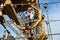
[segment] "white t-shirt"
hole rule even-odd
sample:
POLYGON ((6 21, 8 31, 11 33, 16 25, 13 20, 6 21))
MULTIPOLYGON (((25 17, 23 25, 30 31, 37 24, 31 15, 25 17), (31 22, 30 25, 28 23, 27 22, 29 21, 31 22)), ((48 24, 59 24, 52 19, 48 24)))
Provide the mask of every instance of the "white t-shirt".
POLYGON ((30 15, 30 17, 28 18, 33 19, 34 18, 34 14, 35 14, 32 10, 29 14, 29 12, 27 12, 27 16, 30 15))

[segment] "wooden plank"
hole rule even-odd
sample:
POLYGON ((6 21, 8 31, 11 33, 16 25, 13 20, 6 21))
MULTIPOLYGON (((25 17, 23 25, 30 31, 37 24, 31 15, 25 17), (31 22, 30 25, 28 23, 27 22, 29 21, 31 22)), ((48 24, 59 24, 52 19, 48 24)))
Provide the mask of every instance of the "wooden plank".
POLYGON ((8 6, 4 7, 4 10, 8 16, 12 19, 19 25, 20 25, 19 21, 16 16, 16 15, 13 11, 11 6, 10 5, 6 5, 8 6))

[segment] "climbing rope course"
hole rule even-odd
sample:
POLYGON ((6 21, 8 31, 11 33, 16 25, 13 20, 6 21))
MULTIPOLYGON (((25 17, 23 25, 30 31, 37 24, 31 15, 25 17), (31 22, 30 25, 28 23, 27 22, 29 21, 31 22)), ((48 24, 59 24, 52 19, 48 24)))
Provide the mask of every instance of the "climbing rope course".
MULTIPOLYGON (((3 26, 5 30, 4 30, 4 38, 2 38, 4 40, 6 39, 5 36, 6 36, 6 31, 8 34, 7 40, 15 40, 16 39, 16 40, 20 40, 20 38, 26 38, 26 40, 28 39, 28 40, 47 40, 48 39, 48 40, 53 40, 53 35, 60 35, 60 33, 55 33, 55 34, 52 34, 52 30, 51 30, 50 22, 56 22, 56 21, 60 21, 60 20, 51 20, 49 19, 48 11, 49 11, 48 6, 49 4, 57 4, 60 3, 60 2, 45 2, 45 3, 41 3, 41 2, 39 2, 39 0, 38 1, 37 0, 30 0, 31 1, 27 0, 26 2, 28 3, 24 3, 24 1, 22 1, 22 3, 19 3, 17 2, 14 4, 14 2, 11 1, 11 0, 7 0, 4 2, 4 1, 2 1, 3 3, 2 4, 0 3, 1 5, 0 5, 0 17, 1 19, 0 19, 0 23, 3 26), (47 19, 44 21, 44 15, 42 13, 41 9, 40 9, 40 4, 43 4, 46 11, 46 17, 47 19), (11 36, 11 32, 9 30, 7 30, 7 27, 9 27, 14 33, 16 33, 17 37, 15 38, 13 36, 11 36), (8 15, 10 17, 11 20, 5 20, 3 16, 5 12, 5 15, 8 15), (47 24, 47 32, 48 32, 48 34, 46 34, 46 30, 45 31, 44 22, 47 24), (20 33, 20 31, 18 31, 13 27, 16 26, 16 28, 17 28, 23 32, 20 33), (24 35, 24 37, 20 37, 20 35, 24 35), (20 6, 22 9, 19 9, 20 6), (24 11, 21 11, 21 10, 24 10, 24 11), (26 6, 26 8, 24 8, 26 6), (13 26, 11 24, 13 24, 13 26), (18 13, 17 10, 18 10, 18 13), (26 9, 26 8, 28 8, 26 9), (37 2, 36 2, 37 1, 37 2), (18 9, 17 8, 18 8, 18 9), (9 10, 8 10, 9 9, 9 10)), ((25 40, 25 39, 24 40, 25 40)))

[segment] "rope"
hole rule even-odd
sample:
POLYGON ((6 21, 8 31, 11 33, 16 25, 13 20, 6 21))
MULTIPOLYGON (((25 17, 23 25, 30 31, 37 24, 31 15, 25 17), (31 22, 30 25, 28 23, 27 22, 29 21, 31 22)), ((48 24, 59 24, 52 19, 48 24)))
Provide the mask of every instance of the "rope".
MULTIPOLYGON (((52 34, 51 33, 52 33, 51 30, 49 19, 48 13, 48 9, 46 7, 46 13, 48 24, 47 25, 48 33, 52 34)), ((51 40, 53 40, 53 38, 51 34, 51 40)), ((48 39, 50 40, 50 38, 48 39)))
POLYGON ((56 35, 60 35, 60 33, 56 33, 52 34, 47 34, 47 36, 56 35))
MULTIPOLYGON (((18 32, 14 29, 15 28, 11 26, 11 23, 10 24, 9 21, 7 21, 8 23, 9 28, 17 34, 18 32)), ((12 22, 11 20, 10 23, 11 21, 12 22)))

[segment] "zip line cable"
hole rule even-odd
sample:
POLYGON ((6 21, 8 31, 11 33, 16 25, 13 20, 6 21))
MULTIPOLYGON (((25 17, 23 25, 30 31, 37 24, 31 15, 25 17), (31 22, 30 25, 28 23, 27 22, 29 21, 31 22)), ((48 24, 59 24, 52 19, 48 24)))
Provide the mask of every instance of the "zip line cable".
POLYGON ((60 21, 60 20, 48 20, 51 22, 56 22, 60 21))
MULTIPOLYGON (((49 22, 59 22, 60 20, 49 20, 49 22)), ((46 22, 45 20, 44 22, 46 22)))
POLYGON ((47 36, 56 35, 60 35, 60 33, 56 33, 52 34, 47 34, 47 36))

